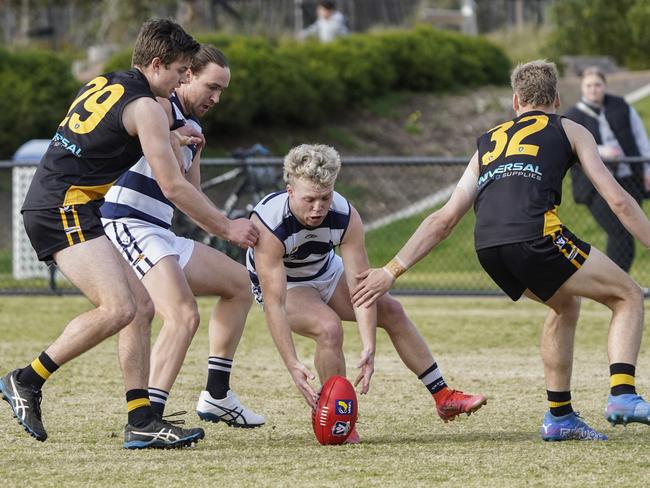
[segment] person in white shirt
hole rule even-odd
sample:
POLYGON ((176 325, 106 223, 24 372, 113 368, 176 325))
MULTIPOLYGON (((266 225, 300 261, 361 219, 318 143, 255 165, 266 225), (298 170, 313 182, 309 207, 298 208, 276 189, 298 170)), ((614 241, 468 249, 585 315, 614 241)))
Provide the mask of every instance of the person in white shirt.
MULTIPOLYGON (((581 84, 582 98, 575 106, 568 110, 565 116, 587 128, 595 138, 600 156, 606 161, 624 157, 642 156, 650 158, 650 145, 644 125, 635 109, 626 102, 623 98, 606 93, 606 79, 604 73, 597 67, 590 67, 583 71, 581 84)), ((630 270, 635 252, 633 236, 628 232, 578 166, 574 165, 571 170, 572 175, 573 195, 576 202, 587 205, 594 218, 607 234, 607 255, 626 272, 630 270)), ((650 164, 644 163, 608 162, 608 166, 619 183, 640 204, 646 191, 650 190, 650 164)))
POLYGON ((317 36, 321 42, 331 42, 336 38, 345 35, 349 33, 343 14, 337 10, 336 2, 332 0, 321 0, 317 7, 317 20, 313 24, 302 30, 299 34, 299 39, 304 39, 311 36, 317 36))

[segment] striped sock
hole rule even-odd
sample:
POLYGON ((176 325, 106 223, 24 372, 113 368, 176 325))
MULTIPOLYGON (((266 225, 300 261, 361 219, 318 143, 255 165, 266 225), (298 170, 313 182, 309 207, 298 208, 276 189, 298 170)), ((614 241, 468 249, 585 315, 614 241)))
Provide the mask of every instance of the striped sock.
POLYGON ((37 389, 41 389, 44 383, 49 377, 53 373, 60 367, 43 351, 31 364, 20 370, 17 376, 18 381, 23 384, 32 386, 37 389))
POLYGON ((440 394, 446 391, 447 386, 438 367, 436 362, 434 361, 433 365, 421 374, 418 377, 437 401, 440 394))
POLYGON ((148 394, 147 389, 133 389, 126 392, 126 396, 128 417, 128 423, 135 427, 143 427, 150 423, 154 416, 148 394))
POLYGON ((616 396, 624 394, 636 394, 635 383, 635 365, 624 363, 614 363, 610 365, 610 379, 611 395, 616 396))
POLYGON ((169 392, 156 388, 150 387, 149 386, 148 391, 149 398, 153 412, 157 414, 162 417, 166 404, 169 394, 169 392))
POLYGON ((571 401, 571 395, 570 391, 551 391, 547 390, 547 397, 549 404, 551 414, 556 417, 564 416, 573 412, 571 401))
POLYGON ((208 375, 206 389, 214 399, 221 399, 225 398, 230 387, 229 382, 233 361, 232 359, 210 356, 208 364, 208 375))

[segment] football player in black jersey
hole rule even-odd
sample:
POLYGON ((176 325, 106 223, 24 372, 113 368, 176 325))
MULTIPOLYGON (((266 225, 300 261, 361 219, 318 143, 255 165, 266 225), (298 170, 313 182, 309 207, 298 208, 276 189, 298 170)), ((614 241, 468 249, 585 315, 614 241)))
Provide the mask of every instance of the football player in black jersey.
POLYGON ((104 195, 118 177, 144 155, 149 162, 165 197, 210 232, 230 236, 229 240, 243 246, 254 244, 257 234, 251 223, 233 225, 188 182, 181 173, 175 155, 180 143, 201 143, 202 139, 171 133, 167 116, 155 97, 167 97, 187 79, 188 68, 200 45, 177 24, 168 20, 152 20, 143 24, 135 44, 131 70, 98 76, 83 87, 59 126, 36 172, 23 206, 24 223, 31 242, 40 260, 55 263, 68 279, 97 307, 74 318, 55 341, 29 365, 15 370, 0 378, 0 390, 20 424, 37 440, 44 441, 48 437, 41 420, 41 388, 47 378, 59 367, 119 331, 119 356, 125 382, 128 416, 124 448, 177 447, 188 445, 204 437, 203 429, 182 429, 155 416, 150 406, 147 389, 149 365, 150 331, 153 307, 145 289, 105 235, 99 217, 99 209, 104 195))
POLYGON ((410 239, 387 266, 364 273, 365 280, 352 293, 356 305, 372 303, 391 287, 397 277, 425 256, 448 235, 473 203, 476 214, 475 245, 480 263, 499 287, 515 301, 523 295, 544 303, 549 307, 542 337, 542 353, 549 406, 540 433, 543 440, 604 440, 608 437, 589 427, 572 409, 570 390, 574 337, 579 314, 580 297, 592 298, 612 310, 609 333, 610 391, 604 417, 613 424, 635 422, 650 424, 650 404, 635 392, 635 368, 641 340, 644 314, 643 293, 637 284, 602 252, 577 238, 558 220, 557 209, 561 201, 562 179, 572 164, 578 164, 623 224, 646 248, 650 247, 650 223, 640 206, 617 182, 601 160, 593 137, 584 127, 555 114, 560 102, 557 92, 557 73, 554 64, 538 60, 518 66, 512 73, 513 105, 517 117, 492 129, 478 139, 478 148, 448 203, 425 219, 410 239))

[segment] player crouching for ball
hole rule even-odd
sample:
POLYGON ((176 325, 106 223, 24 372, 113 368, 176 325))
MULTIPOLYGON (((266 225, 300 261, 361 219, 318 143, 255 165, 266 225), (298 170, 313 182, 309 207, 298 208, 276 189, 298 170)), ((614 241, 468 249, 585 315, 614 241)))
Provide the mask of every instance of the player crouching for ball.
MULTIPOLYGON (((358 275, 369 267, 364 241, 363 225, 358 213, 343 196, 333 190, 341 165, 340 156, 332 147, 321 145, 302 145, 290 150, 284 161, 284 179, 287 185, 286 189, 266 196, 254 208, 251 219, 261 233, 255 248, 248 250, 247 265, 256 301, 263 305, 266 319, 273 339, 296 385, 311 408, 315 407, 318 395, 309 382, 315 376, 297 357, 291 332, 311 338, 316 342, 315 365, 321 384, 334 375, 346 376, 346 366, 342 348, 343 336, 342 321, 357 321, 363 346, 357 366, 360 370, 354 385, 361 385, 361 394, 367 393, 373 372, 377 325, 385 329, 402 360, 420 379, 434 398, 439 416, 446 422, 463 413, 471 414, 487 402, 483 395, 470 395, 448 388, 436 363, 421 335, 406 315, 400 303, 387 293, 371 307, 353 307, 349 290, 355 287, 358 275), (340 245, 341 259, 333 250, 340 245)), ((353 431, 347 442, 359 443, 359 435, 353 431)))

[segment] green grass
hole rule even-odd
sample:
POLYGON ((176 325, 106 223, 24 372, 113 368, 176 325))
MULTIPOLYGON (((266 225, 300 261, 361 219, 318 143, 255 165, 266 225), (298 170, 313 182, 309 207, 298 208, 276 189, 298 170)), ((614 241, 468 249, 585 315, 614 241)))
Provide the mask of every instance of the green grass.
POLYGON ((401 92, 391 92, 368 101, 367 110, 376 116, 382 118, 395 118, 398 114, 398 109, 407 97, 414 95, 410 92, 403 91, 401 92))
POLYGON ((650 97, 645 97, 639 101, 634 104, 633 105, 638 112, 647 130, 650 129, 650 97))
MULTIPOLYGON (((411 486, 462 487, 509 486, 644 486, 650 473, 650 427, 641 425, 612 429, 602 416, 608 385, 606 339, 608 315, 604 307, 586 301, 578 330, 573 385, 574 405, 593 426, 611 435, 607 443, 544 443, 537 437, 546 404, 538 342, 545 307, 526 300, 516 305, 502 298, 408 298, 401 301, 429 344, 450 386, 488 395, 488 405, 470 417, 445 425, 435 414, 432 401, 415 376, 404 368, 385 335, 379 332, 376 371, 368 396, 360 398, 358 428, 364 442, 359 446, 319 447, 311 430, 310 414, 276 353, 259 308, 252 311, 236 357, 232 385, 247 404, 267 417, 267 425, 256 430, 230 429, 220 424, 203 424, 207 438, 192 450, 128 452, 121 449, 125 404, 116 355, 116 339, 110 339, 62 368, 46 383, 42 408, 50 438, 43 445, 28 437, 13 420, 4 401, 0 407, 0 476, 7 486, 215 486, 411 486)), ((51 342, 70 318, 90 306, 82 297, 5 298, 0 298, 0 372, 28 363, 51 342)), ((186 362, 169 399, 168 412, 184 409, 192 412, 200 389, 204 388, 208 333, 202 325, 187 356, 186 362)), ((650 362, 646 337, 638 366, 637 387, 648 394, 650 362)), ((359 349, 358 333, 348 323, 345 349, 351 376, 359 349)), ((297 351, 308 365, 313 364, 313 342, 297 338, 297 351)), ((202 318, 207 321, 211 301, 200 300, 202 318)), ((197 425, 195 414, 187 415, 188 425, 197 425)))
POLYGON ((551 32, 549 28, 540 28, 534 25, 529 25, 520 30, 512 29, 494 31, 484 36, 489 40, 498 46, 503 49, 514 65, 520 62, 526 62, 535 59, 548 57, 549 53, 547 47, 551 32))
POLYGON ((11 273, 12 267, 11 254, 11 250, 4 250, 0 249, 0 275, 7 273, 11 273))
MULTIPOLYGON (((433 251, 398 280, 395 287, 405 289, 417 289, 498 290, 483 271, 475 255, 473 231, 475 219, 473 210, 470 210, 454 230, 449 238, 441 243, 433 251)), ((431 209, 409 218, 396 221, 381 228, 368 232, 366 236, 366 244, 371 266, 382 266, 394 256, 417 228, 421 221, 435 209, 431 209)), ((575 204, 571 196, 570 181, 568 176, 564 182, 563 194, 564 198, 559 212, 560 220, 573 232, 602 251, 606 248, 606 236, 603 230, 593 219, 586 206, 575 204)), ((644 287, 650 286, 650 256, 637 241, 636 257, 631 270, 631 276, 644 287)), ((650 214, 650 201, 646 200, 644 206, 646 214, 650 214)))

